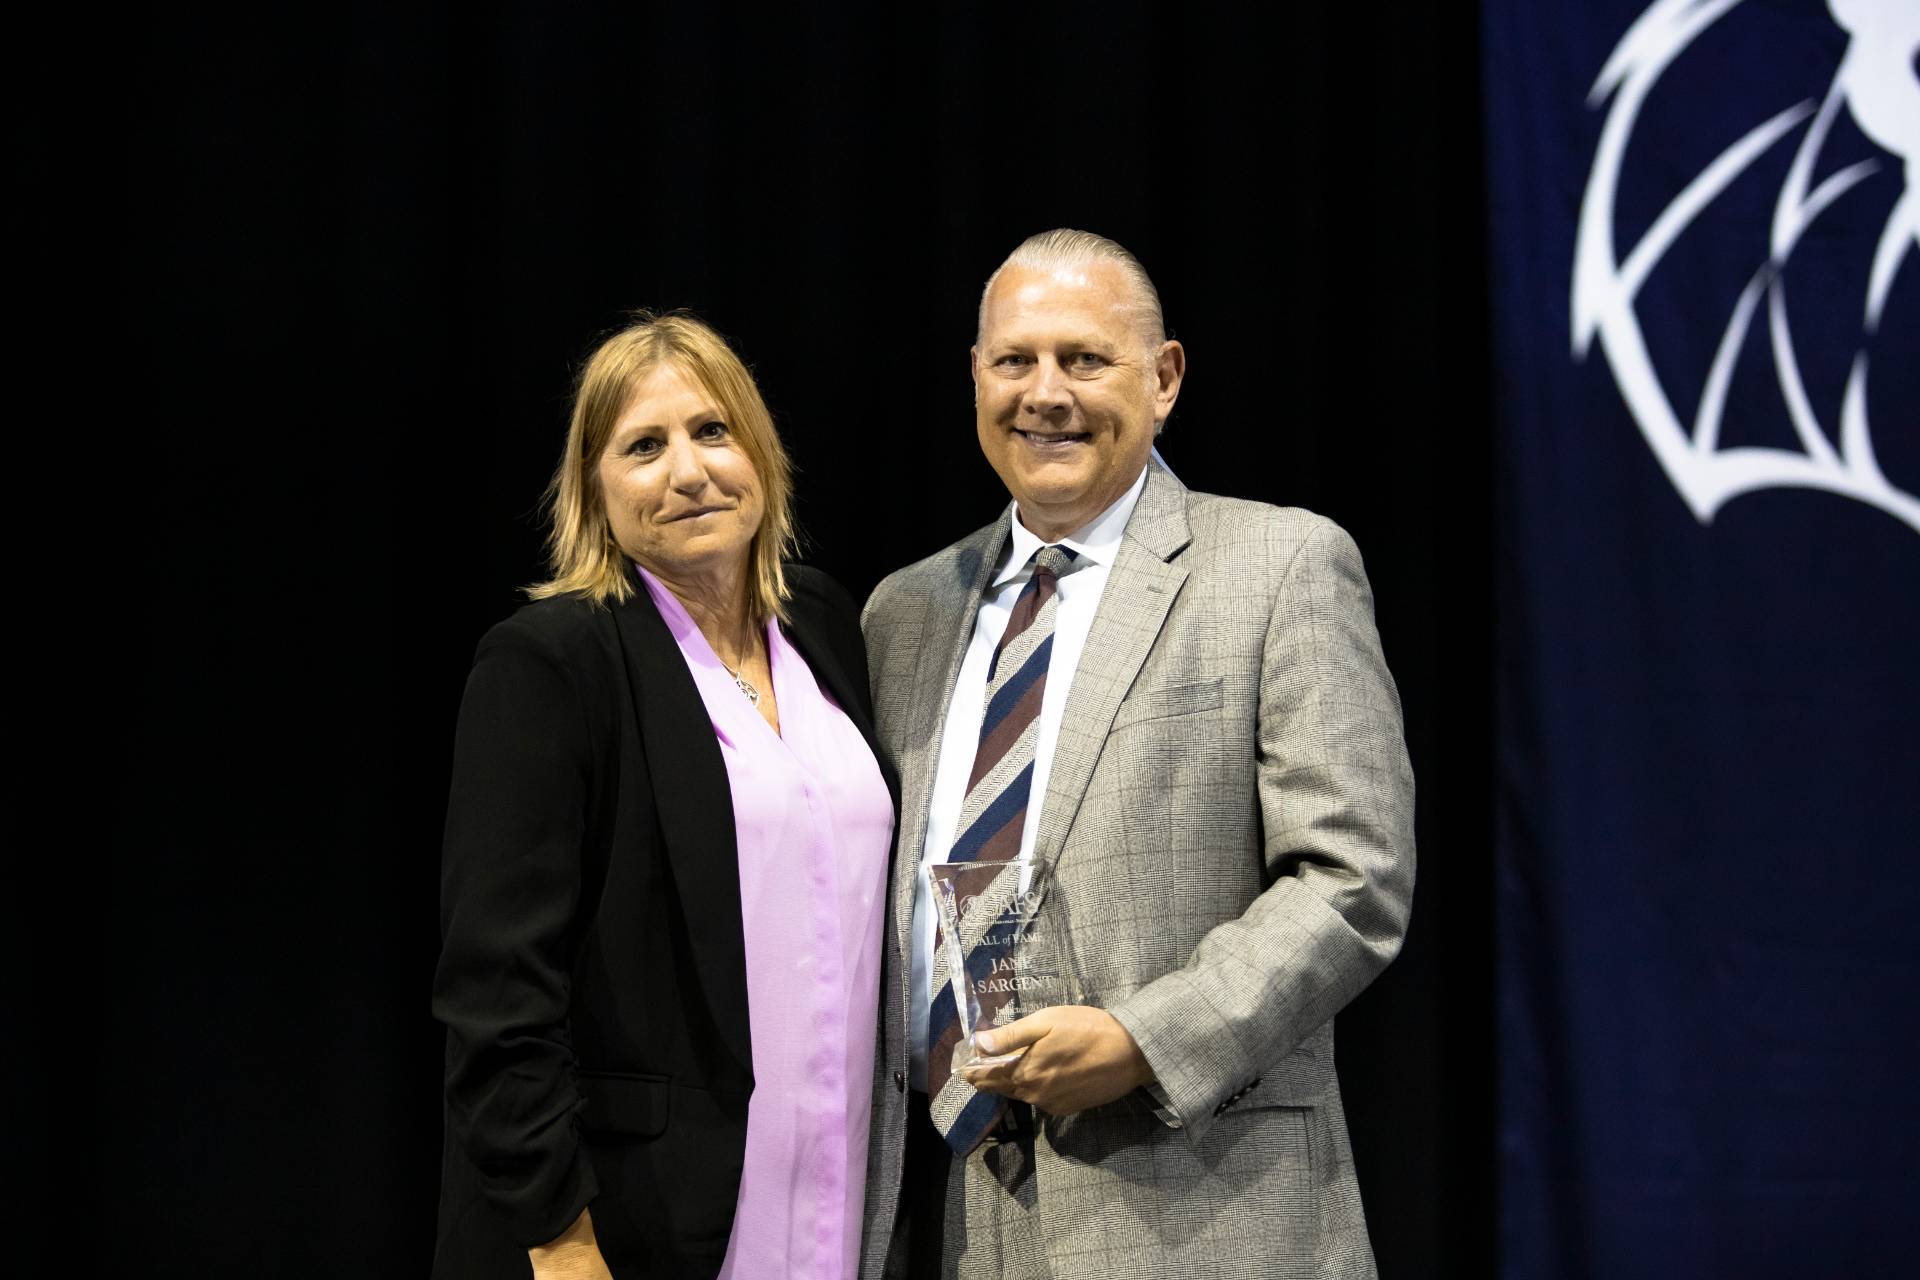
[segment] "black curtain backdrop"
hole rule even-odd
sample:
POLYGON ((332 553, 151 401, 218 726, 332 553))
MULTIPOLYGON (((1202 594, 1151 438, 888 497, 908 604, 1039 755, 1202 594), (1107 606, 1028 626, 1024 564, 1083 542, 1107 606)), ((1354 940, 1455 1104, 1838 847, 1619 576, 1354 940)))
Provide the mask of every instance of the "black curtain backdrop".
MULTIPOLYGON (((104 808, 109 833, 65 859, 75 912, 30 913, 46 1090, 63 1100, 40 1123, 55 1155, 40 1188, 49 1211, 77 1213, 101 1270, 125 1274, 416 1276, 428 1265, 438 1176, 440 1032, 429 1016, 440 833, 453 719, 475 640, 541 571, 537 499, 560 447, 572 369, 628 307, 691 307, 733 338, 760 378, 796 460, 808 555, 861 596, 886 572, 989 521, 1006 499, 973 440, 967 354, 981 281, 1025 234, 1059 224, 1092 228, 1133 247, 1155 276, 1191 371, 1161 451, 1188 486, 1320 510, 1349 528, 1365 553, 1419 779, 1420 886, 1404 956, 1341 1020, 1339 1057, 1376 1250, 1386 1278, 1492 1273, 1492 1041, 1489 882, 1490 497, 1476 35, 1467 13, 1311 5, 1268 25, 1202 6, 900 6, 889 12, 508 4, 416 8, 347 3, 316 11, 154 12, 112 32, 67 31, 81 77, 15 117, 16 154, 31 185, 83 175, 92 222, 72 273, 48 250, 55 292, 36 348, 89 352, 84 373, 37 378, 61 461, 47 485, 100 543, 92 576, 36 595, 36 608, 96 710, 58 754, 81 761, 85 826, 104 808), (80 99, 100 126, 77 153, 58 116, 80 99)), ((16 215, 18 235, 74 234, 58 214, 16 215)))

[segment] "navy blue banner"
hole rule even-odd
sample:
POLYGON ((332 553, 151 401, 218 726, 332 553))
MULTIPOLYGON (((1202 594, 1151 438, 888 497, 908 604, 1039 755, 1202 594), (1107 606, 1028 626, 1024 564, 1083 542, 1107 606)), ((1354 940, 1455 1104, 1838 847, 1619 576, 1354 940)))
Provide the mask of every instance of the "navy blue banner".
POLYGON ((1509 1278, 1920 1275, 1912 1224, 1920 1198, 1920 163, 1920 0, 1614 0, 1578 5, 1486 0, 1484 62, 1500 448, 1499 848, 1501 1252, 1509 1278))

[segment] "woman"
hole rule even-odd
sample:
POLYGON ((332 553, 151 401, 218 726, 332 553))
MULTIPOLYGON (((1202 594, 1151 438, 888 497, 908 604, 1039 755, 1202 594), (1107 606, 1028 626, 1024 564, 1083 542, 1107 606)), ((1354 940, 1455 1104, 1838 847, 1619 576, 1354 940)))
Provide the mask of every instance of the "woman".
POLYGON ((864 653, 852 601, 827 577, 782 559, 792 546, 788 463, 753 378, 713 330, 686 315, 648 316, 603 344, 582 371, 564 457, 549 491, 553 577, 481 641, 461 709, 444 851, 441 952, 433 1008, 448 1030, 444 1169, 436 1277, 628 1276, 851 1277, 857 1269, 886 863, 898 790, 873 748, 864 653))

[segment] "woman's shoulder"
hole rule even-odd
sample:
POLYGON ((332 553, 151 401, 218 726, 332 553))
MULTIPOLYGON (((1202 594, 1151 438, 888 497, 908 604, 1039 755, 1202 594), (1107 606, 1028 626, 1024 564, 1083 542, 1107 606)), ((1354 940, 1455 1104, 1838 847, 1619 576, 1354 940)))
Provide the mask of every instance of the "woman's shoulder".
POLYGON ((821 570, 809 565, 790 563, 784 567, 789 593, 787 612, 794 626, 834 634, 849 631, 857 634, 859 629, 859 607, 847 591, 838 581, 821 570))
POLYGON ((850 595, 838 581, 819 568, 803 563, 791 562, 783 566, 792 600, 795 604, 804 601, 813 606, 851 613, 856 607, 850 595))
POLYGON ((590 668, 611 650, 613 622, 609 608, 576 595, 562 595, 528 602, 489 628, 479 643, 478 654, 483 656, 491 650, 504 649, 528 651, 573 669, 590 668))

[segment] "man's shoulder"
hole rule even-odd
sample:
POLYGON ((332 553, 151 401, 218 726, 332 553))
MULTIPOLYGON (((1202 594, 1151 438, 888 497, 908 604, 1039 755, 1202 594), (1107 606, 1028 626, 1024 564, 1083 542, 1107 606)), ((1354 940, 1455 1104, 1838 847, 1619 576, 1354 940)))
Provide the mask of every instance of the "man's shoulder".
POLYGON ((1234 556, 1244 564, 1248 558, 1285 570, 1304 552, 1341 554, 1354 545, 1350 536, 1334 521, 1311 510, 1188 490, 1187 514, 1192 541, 1192 553, 1199 557, 1234 556))
POLYGON ((904 608, 920 608, 930 598, 965 592, 979 575, 984 557, 993 552, 996 533, 1002 522, 996 521, 976 530, 965 537, 932 554, 890 573, 873 589, 862 615, 863 625, 870 627, 888 622, 895 612, 904 608))

